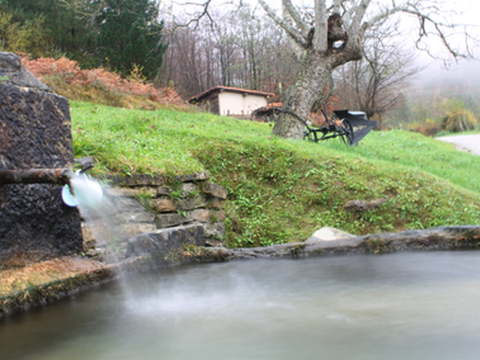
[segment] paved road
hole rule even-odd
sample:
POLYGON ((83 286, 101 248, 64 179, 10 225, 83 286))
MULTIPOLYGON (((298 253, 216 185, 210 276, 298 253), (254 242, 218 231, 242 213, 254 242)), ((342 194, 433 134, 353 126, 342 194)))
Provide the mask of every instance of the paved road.
POLYGON ((480 155, 480 135, 464 135, 454 136, 440 137, 435 139, 449 142, 455 145, 459 149, 465 151, 469 151, 474 154, 480 155))

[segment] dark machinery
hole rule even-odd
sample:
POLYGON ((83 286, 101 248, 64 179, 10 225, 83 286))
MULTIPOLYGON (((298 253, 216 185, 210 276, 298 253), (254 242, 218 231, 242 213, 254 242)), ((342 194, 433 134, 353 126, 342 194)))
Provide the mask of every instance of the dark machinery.
POLYGON ((371 130, 380 124, 376 121, 368 120, 363 112, 356 112, 345 110, 334 111, 336 119, 329 117, 325 106, 323 106, 322 110, 325 120, 321 126, 314 126, 311 122, 304 119, 292 111, 276 107, 275 112, 289 114, 295 117, 305 125, 304 135, 303 138, 310 141, 316 142, 338 137, 344 142, 352 146, 357 145, 359 141, 365 137, 371 130))

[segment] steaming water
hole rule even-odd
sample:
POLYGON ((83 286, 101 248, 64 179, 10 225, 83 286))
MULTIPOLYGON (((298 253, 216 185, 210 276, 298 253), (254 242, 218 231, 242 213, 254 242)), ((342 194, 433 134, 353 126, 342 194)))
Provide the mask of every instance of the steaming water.
POLYGON ((126 298, 118 285, 114 284, 0 322, 0 359, 101 359, 209 359, 363 359, 367 360, 408 359, 480 359, 480 252, 437 252, 325 258, 302 260, 250 261, 192 266, 131 278, 132 295, 126 298))
POLYGON ((135 223, 139 224, 150 217, 144 207, 138 202, 132 198, 119 196, 118 191, 94 180, 83 174, 72 173, 70 179, 70 184, 74 190, 72 195, 68 184, 62 190, 62 198, 65 204, 77 207, 83 220, 83 224, 88 227, 93 236, 96 240, 96 249, 102 252, 104 263, 114 263, 124 259, 127 240, 145 231, 143 227, 133 228, 129 229, 125 227, 129 223, 135 223))

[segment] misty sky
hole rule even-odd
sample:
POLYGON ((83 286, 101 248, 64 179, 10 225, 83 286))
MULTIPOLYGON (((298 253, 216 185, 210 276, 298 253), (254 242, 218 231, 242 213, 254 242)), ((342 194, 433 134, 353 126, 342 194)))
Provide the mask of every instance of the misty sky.
MULTIPOLYGON (((415 78, 419 81, 424 81, 427 79, 435 77, 445 77, 453 79, 458 79, 467 78, 472 82, 473 80, 480 84, 480 61, 468 60, 460 60, 458 64, 448 55, 439 41, 434 38, 428 38, 428 47, 437 55, 450 63, 448 69, 446 69, 443 61, 433 59, 423 52, 417 52, 416 60, 417 64, 425 69, 415 78)), ((438 0, 437 2, 442 4, 440 9, 445 9, 443 15, 454 23, 469 26, 469 33, 474 37, 480 41, 480 1, 470 0, 458 0, 454 1, 444 0, 438 0)), ((413 18, 403 16, 401 22, 405 27, 405 33, 404 46, 413 49, 418 33, 418 21, 413 18)), ((460 50, 465 50, 465 44, 464 37, 459 36, 451 41, 454 48, 460 50)), ((375 10, 377 3, 391 4, 391 0, 373 0, 369 10, 375 10)), ((176 3, 196 3, 203 4, 205 0, 173 0, 176 3)), ((314 0, 292 0, 294 4, 307 4, 311 7, 314 0)), ((231 1, 225 0, 215 0, 211 3, 214 8, 231 1)), ((479 60, 480 58, 480 46, 469 48, 479 60)), ((243 0, 244 3, 249 3, 257 7, 258 11, 264 12, 255 0, 243 0)), ((267 0, 274 8, 280 8, 281 0, 267 0)), ((192 13, 199 8, 189 7, 192 13)), ((171 0, 164 0, 163 4, 169 3, 171 0)), ((176 10, 183 8, 176 5, 176 10)), ((397 0, 397 4, 403 1, 397 0)))
MULTIPOLYGON (((443 61, 439 60, 434 60, 426 54, 419 52, 416 58, 419 65, 425 66, 425 69, 421 72, 417 78, 418 81, 431 81, 440 78, 458 82, 463 80, 467 82, 471 85, 474 83, 480 84, 480 48, 478 45, 469 48, 478 60, 459 60, 458 63, 452 62, 446 70, 443 61)), ((455 23, 468 25, 470 29, 469 33, 475 38, 480 40, 480 22, 479 18, 480 10, 480 2, 476 2, 469 0, 456 0, 448 3, 449 8, 457 9, 457 13, 452 15, 452 18, 455 23)), ((459 37, 451 42, 456 46, 465 49, 464 37, 459 37)), ((442 46, 435 43, 434 48, 442 46)))

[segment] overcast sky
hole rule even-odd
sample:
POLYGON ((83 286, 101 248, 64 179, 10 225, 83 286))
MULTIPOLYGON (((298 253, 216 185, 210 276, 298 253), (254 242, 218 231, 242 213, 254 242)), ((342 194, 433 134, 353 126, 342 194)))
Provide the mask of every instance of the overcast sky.
MULTIPOLYGON (((418 81, 423 81, 434 80, 440 77, 451 80, 465 80, 471 84, 476 80, 480 87, 480 47, 476 46, 469 48, 478 60, 468 59, 470 60, 459 60, 458 63, 452 62, 447 70, 442 60, 434 60, 426 54, 419 52, 417 56, 417 62, 426 68, 417 77, 418 81)), ((464 24, 470 28, 469 33, 480 41, 480 2, 472 0, 455 0, 447 3, 445 10, 453 9, 457 11, 452 17, 453 21, 458 24, 464 24)), ((465 48, 464 37, 459 37, 452 42, 460 48, 465 48)))
MULTIPOLYGON (((443 60, 434 60, 426 54, 421 52, 417 52, 416 60, 424 69, 417 79, 422 82, 426 78, 438 76, 457 77, 473 77, 478 78, 480 85, 480 61, 468 60, 460 60, 458 64, 454 62, 452 58, 448 56, 443 46, 433 38, 428 38, 428 45, 437 55, 442 56, 446 60, 450 60, 450 64, 447 70, 443 60)), ((441 8, 445 17, 458 24, 469 26, 469 33, 474 37, 480 41, 480 1, 476 0, 437 0, 441 4, 441 8)), ((414 48, 415 41, 418 34, 418 21, 402 17, 402 23, 405 27, 405 46, 414 48)), ((451 41, 453 47, 461 50, 465 50, 465 44, 464 37, 459 36, 451 41)), ((175 1, 178 3, 196 3, 203 4, 206 0, 163 0, 163 5, 171 1, 175 1)), ((216 8, 233 0, 213 0, 211 7, 216 8)), ((384 3, 391 4, 392 0, 373 0, 369 10, 375 10, 375 3, 384 3)), ((296 4, 313 5, 313 0, 291 0, 296 4)), ((280 8, 281 0, 267 0, 274 8, 280 8)), ((249 3, 257 7, 259 11, 264 12, 257 4, 257 0, 241 0, 245 3, 249 3)), ((480 47, 473 47, 469 49, 480 59, 480 47)), ((185 7, 173 6, 178 10, 185 7)), ((396 0, 397 4, 403 2, 400 0, 396 0)), ((188 7, 193 11, 194 7, 188 7)))

